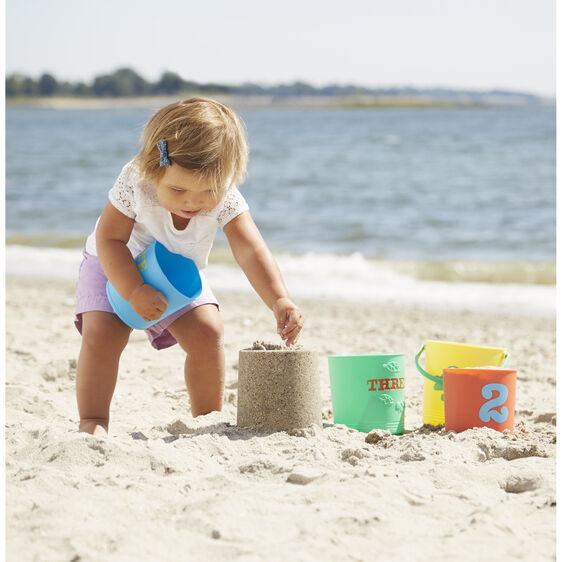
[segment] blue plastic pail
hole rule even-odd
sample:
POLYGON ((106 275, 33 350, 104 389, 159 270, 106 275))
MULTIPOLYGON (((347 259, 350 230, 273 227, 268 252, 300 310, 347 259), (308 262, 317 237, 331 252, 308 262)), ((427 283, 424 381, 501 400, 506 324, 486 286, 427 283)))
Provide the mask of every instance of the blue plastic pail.
POLYGON ((201 294, 202 286, 200 274, 193 260, 171 252, 157 240, 135 259, 138 269, 146 284, 152 286, 165 295, 169 305, 160 318, 150 321, 143 320, 141 316, 136 313, 128 301, 121 297, 111 283, 107 281, 106 292, 109 300, 115 312, 123 322, 133 328, 140 329, 146 329, 193 301, 201 294))

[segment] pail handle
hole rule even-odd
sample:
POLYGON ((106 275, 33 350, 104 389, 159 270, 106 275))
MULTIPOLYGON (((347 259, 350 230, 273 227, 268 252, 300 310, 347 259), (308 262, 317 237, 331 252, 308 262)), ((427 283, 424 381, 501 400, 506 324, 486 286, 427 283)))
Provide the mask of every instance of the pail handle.
POLYGON ((423 376, 435 383, 434 390, 443 390, 443 377, 440 377, 432 375, 423 369, 419 363, 419 359, 421 355, 425 349, 425 342, 420 348, 417 353, 415 357, 415 363, 418 370, 423 376))
MULTIPOLYGON (((415 357, 415 363, 418 370, 423 376, 432 381, 436 383, 435 390, 443 390, 443 376, 439 377, 432 375, 423 369, 419 363, 419 359, 421 355, 425 349, 425 344, 423 344, 418 351, 415 357)), ((511 358, 510 354, 506 351, 502 367, 504 368, 508 366, 511 358)))

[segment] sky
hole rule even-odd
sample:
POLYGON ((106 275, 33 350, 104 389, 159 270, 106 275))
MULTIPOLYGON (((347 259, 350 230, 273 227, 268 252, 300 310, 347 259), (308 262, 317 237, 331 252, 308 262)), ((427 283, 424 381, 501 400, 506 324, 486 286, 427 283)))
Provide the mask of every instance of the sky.
POLYGON ((504 89, 552 96, 555 92, 555 0, 345 0, 286 0, 274 2, 263 0, 6 0, 6 75, 17 72, 36 77, 48 71, 61 80, 90 82, 94 77, 128 66, 149 80, 154 81, 165 71, 177 72, 185 80, 231 84, 249 82, 270 85, 301 80, 316 86, 331 84, 352 84, 374 87, 404 86, 483 90, 504 89))

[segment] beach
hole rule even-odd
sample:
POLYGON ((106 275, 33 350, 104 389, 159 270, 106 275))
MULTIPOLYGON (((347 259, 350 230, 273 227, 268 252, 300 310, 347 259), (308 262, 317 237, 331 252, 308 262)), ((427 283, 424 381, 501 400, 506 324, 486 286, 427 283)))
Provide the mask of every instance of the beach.
POLYGON ((178 347, 158 352, 150 347, 143 332, 134 332, 121 361, 108 439, 79 434, 74 385, 80 337, 73 324, 74 280, 69 276, 14 274, 9 262, 6 290, 6 516, 7 559, 11 561, 298 560, 555 560, 555 497, 556 389, 554 287, 472 284, 473 293, 461 291, 456 283, 414 281, 398 287, 393 276, 355 300, 338 298, 332 290, 314 298, 309 283, 289 282, 306 317, 300 345, 318 353, 323 425, 290 432, 261 433, 236 427, 238 353, 257 340, 279 343, 272 315, 255 294, 233 282, 216 288, 225 325, 226 383, 223 410, 193 419, 183 379, 183 354, 178 347), (515 427, 513 436, 482 427, 457 434, 421 425, 423 379, 414 366, 414 356, 420 345, 430 339, 506 347, 512 355, 510 366, 518 370, 515 427), (404 435, 367 434, 333 423, 327 356, 356 353, 406 353, 406 419, 404 435), (528 305, 507 307, 499 299, 503 293, 528 305))

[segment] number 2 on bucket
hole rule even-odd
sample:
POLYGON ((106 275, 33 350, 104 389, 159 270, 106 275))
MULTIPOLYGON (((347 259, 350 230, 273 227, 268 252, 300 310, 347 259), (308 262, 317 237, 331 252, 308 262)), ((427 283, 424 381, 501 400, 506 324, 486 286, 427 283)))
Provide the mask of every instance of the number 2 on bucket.
POLYGON ((490 383, 483 386, 481 390, 481 393, 484 398, 488 400, 481 407, 479 411, 479 418, 484 422, 488 422, 492 419, 498 423, 502 423, 506 421, 508 417, 508 408, 504 406, 498 411, 492 408, 500 406, 505 403, 508 397, 508 390, 507 386, 499 383, 490 383), (495 390, 500 394, 495 398, 491 399, 495 390))

